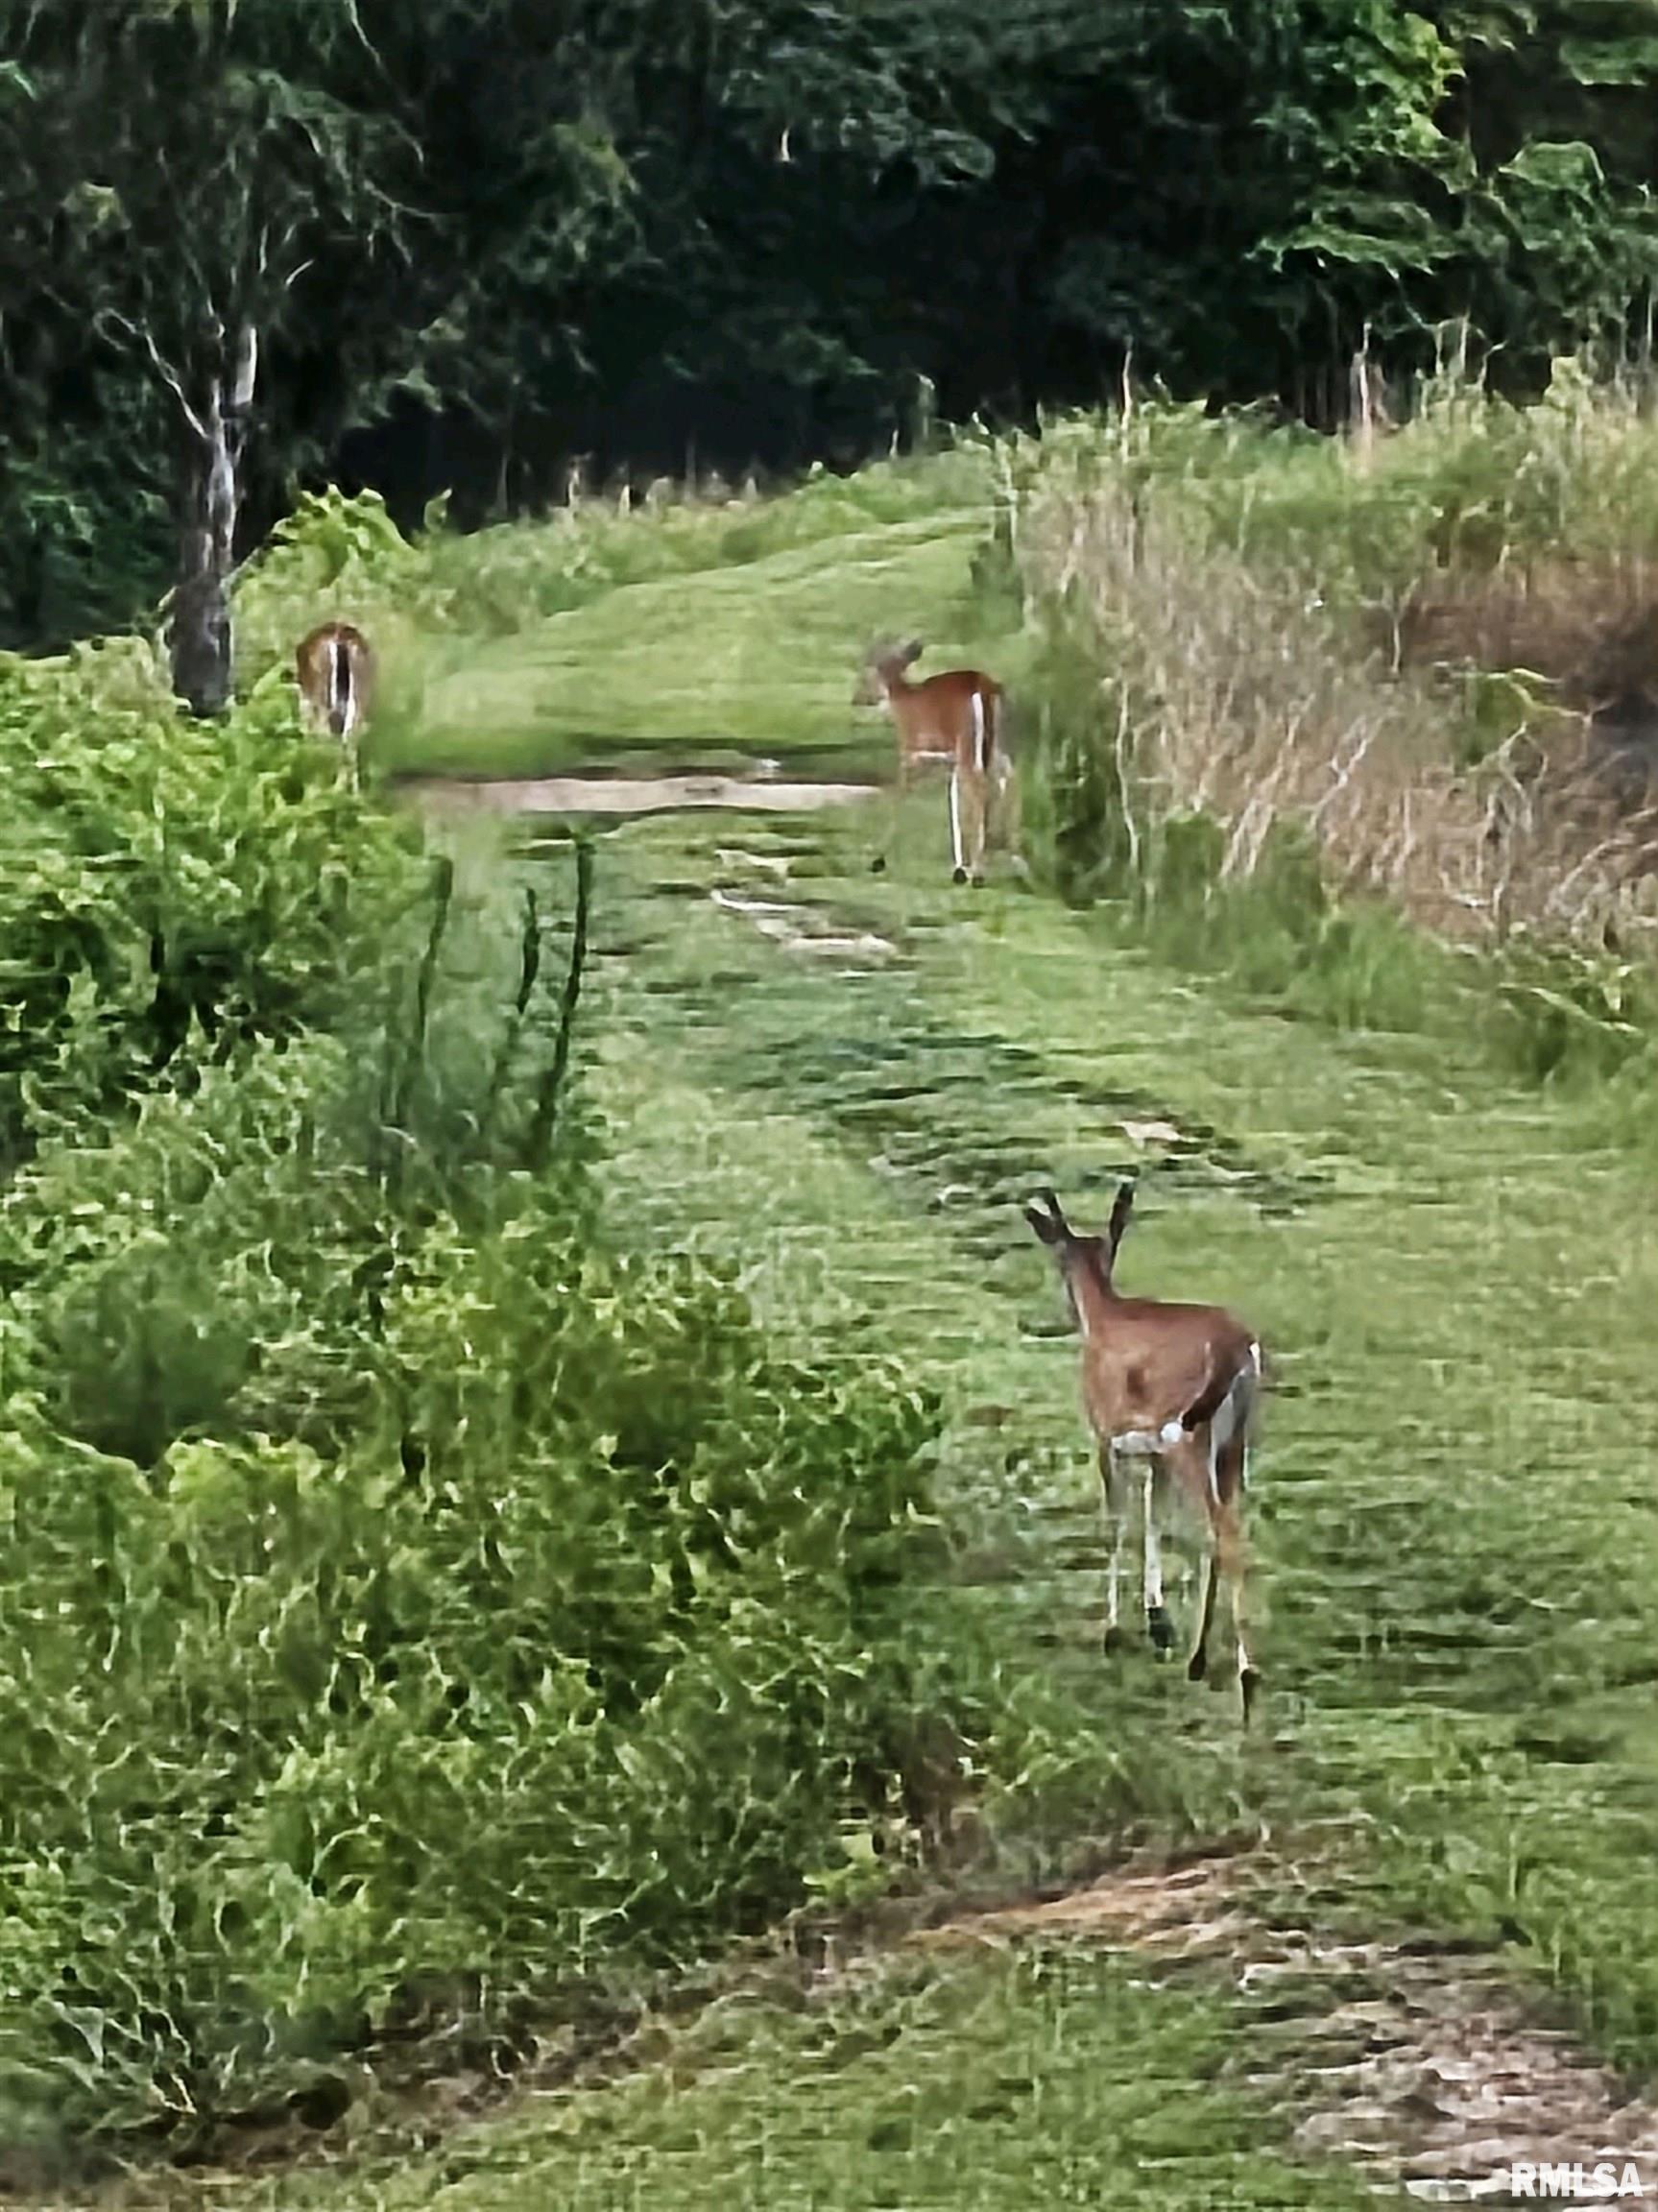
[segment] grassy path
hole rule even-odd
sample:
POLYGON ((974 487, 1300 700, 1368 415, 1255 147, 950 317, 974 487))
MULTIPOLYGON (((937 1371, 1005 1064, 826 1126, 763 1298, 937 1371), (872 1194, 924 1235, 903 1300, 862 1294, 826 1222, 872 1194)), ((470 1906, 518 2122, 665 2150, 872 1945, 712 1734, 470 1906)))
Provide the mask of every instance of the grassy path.
POLYGON ((1007 1602, 1031 1616, 1033 1638, 1089 1668, 1097 1589, 1093 1484, 1074 1409, 1074 1349, 1016 1201, 1045 1179, 1102 1211, 1121 1171, 1146 1168, 1126 1280, 1234 1300, 1261 1326, 1281 1369, 1254 1514, 1272 1659, 1271 1750, 1239 1759, 1227 1702, 1156 1676, 1124 1685, 1093 1671, 1102 1722, 1124 1716, 1182 1743, 1200 1816, 1363 1814, 1365 1871, 1404 1909, 1506 1940, 1576 1991, 1611 2051, 1635 2060, 1652 2044, 1654 1908, 1658 1788, 1650 1690, 1658 1658, 1645 1602, 1655 1564, 1649 1328, 1658 1284, 1646 1185, 1630 1163, 1579 1148, 1568 1115, 1394 1040, 1340 1039, 1218 1008, 1161 971, 1103 949, 1091 924, 1017 894, 895 889, 863 875, 857 824, 814 825, 800 902, 900 948, 858 968, 769 942, 706 896, 727 875, 759 872, 676 825, 623 839, 635 884, 607 1063, 627 1203, 644 1232, 685 1236, 741 1259, 777 1321, 806 1329, 834 1314, 929 1364, 956 1405, 954 1493, 1009 1546, 1007 1602), (667 898, 668 868, 704 871, 703 898, 667 898), (1155 1119, 1180 1138, 1141 1146, 1155 1119), (644 917, 671 912, 653 947, 644 917))
POLYGON ((487 653, 469 653, 428 686, 421 725, 398 735, 387 766, 508 776, 589 767, 728 767, 745 756, 785 756, 796 773, 856 774, 886 756, 869 725, 854 731, 846 706, 853 679, 848 653, 872 633, 903 620, 912 606, 929 611, 941 645, 962 614, 971 554, 983 522, 976 508, 963 507, 788 548, 761 560, 624 584, 591 602, 536 624, 487 653))
MULTIPOLYGON (((1032 1874, 1054 1871, 1093 1839, 1268 1839, 1239 1928, 1310 1923, 1334 1937, 1415 1928, 1483 1950, 1607 2057, 1646 2071, 1658 2059, 1658 1767, 1652 1333, 1658 1290, 1649 1185, 1628 1159, 1584 1148, 1569 1108, 1499 1089, 1488 1070, 1405 1039, 1332 1035, 1232 1005, 1107 943, 1096 925, 1004 885, 959 893, 947 882, 937 793, 911 805, 886 876, 867 869, 882 820, 858 807, 797 822, 713 816, 639 820, 602 849, 589 1085, 610 1126, 613 1215, 625 1233, 730 1259, 777 1330, 900 1350, 947 1394, 946 1479, 967 1604, 995 1619, 1033 1678, 1064 1685, 1085 1743, 1063 1833, 1027 1840, 1032 1874), (1233 1300, 1257 1322, 1279 1365, 1253 1503, 1267 1700, 1258 1739, 1240 1742, 1233 1702, 1136 1653, 1108 1667, 1096 1653, 1101 1563, 1093 1479, 1074 1403, 1074 1343, 1016 1201, 1047 1180, 1085 1214, 1135 1166, 1144 1178, 1122 1270, 1130 1285, 1233 1300)), ((650 2028, 622 2078, 534 2095, 409 2164, 283 2185, 269 2201, 363 2206, 706 2206, 1338 2205, 1366 2198, 1358 2171, 1321 2155, 1306 2122, 1334 2092, 1309 2074, 1323 2015, 1386 1996, 1388 1960, 1296 1954, 1293 2002, 1233 1971, 1247 1937, 1153 1962, 1063 1925, 957 1949, 905 1948, 829 1985, 734 1996, 686 2028, 650 2028)), ((737 753, 803 751, 821 766, 847 720, 848 649, 872 617, 959 626, 971 536, 908 527, 813 555, 614 594, 492 662, 497 711, 546 712, 550 685, 572 700, 554 752, 652 744, 679 763, 720 732, 737 753), (744 678, 786 622, 807 624, 776 688, 744 678), (737 669, 705 725, 691 706, 695 672, 737 669)))

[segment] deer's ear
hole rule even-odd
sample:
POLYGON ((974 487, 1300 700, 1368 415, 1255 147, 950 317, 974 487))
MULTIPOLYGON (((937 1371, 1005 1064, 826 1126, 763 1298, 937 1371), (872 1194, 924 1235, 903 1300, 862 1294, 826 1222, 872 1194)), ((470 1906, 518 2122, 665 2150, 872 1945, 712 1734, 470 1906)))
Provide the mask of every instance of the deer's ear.
POLYGON ((1058 1244, 1067 1236, 1067 1227, 1055 1195, 1050 1190, 1036 1193, 1024 1209, 1025 1218, 1039 1239, 1050 1246, 1058 1244))
POLYGON ((1114 1256, 1130 1218, 1136 1194, 1136 1183, 1132 1180, 1125 1180, 1119 1187, 1115 1200, 1106 1233, 1106 1243, 1114 1256))
POLYGON ((899 656, 903 665, 907 667, 920 658, 925 648, 923 640, 919 637, 909 639, 902 647, 899 656))

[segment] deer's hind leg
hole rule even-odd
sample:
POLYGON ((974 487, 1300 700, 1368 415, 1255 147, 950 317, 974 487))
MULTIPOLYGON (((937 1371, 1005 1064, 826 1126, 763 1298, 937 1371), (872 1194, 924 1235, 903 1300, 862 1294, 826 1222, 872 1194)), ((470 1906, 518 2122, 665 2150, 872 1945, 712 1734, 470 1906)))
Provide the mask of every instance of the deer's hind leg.
POLYGON ((1195 1682, 1204 1680, 1208 1667, 1208 1642, 1213 1623, 1220 1570, 1218 1534, 1212 1515, 1210 1525, 1210 1541, 1205 1560, 1203 1589, 1194 1642, 1188 1662, 1188 1679, 1195 1682))
POLYGON ((1127 1469, 1108 1444, 1100 1446, 1099 1466, 1102 1483, 1104 1517, 1108 1546, 1106 1609, 1103 1647, 1108 1653, 1120 1649, 1124 1640, 1119 1622, 1120 1588, 1130 1517, 1130 1494, 1127 1469))
POLYGON ((968 786, 970 776, 958 763, 951 768, 949 788, 949 801, 953 860, 952 880, 959 885, 968 881, 968 870, 965 864, 963 816, 968 810, 968 786))
POLYGON ((985 773, 975 769, 964 776, 965 794, 970 824, 970 877, 974 884, 982 884, 987 845, 989 821, 989 779, 985 773))
POLYGON ((1143 1596, 1147 1636, 1158 1657, 1165 1657, 1173 1647, 1176 1635, 1165 1600, 1160 1538, 1157 1511, 1163 1472, 1158 1458, 1148 1457, 1144 1463, 1142 1489, 1143 1596))
MULTIPOLYGON (((1213 1619, 1220 1569, 1214 1516, 1215 1484, 1212 1468, 1212 1432, 1206 1426, 1187 1434, 1166 1448, 1164 1458, 1173 1482, 1209 1535, 1194 1640, 1188 1660, 1188 1679, 1201 1681, 1207 1670, 1207 1645, 1213 1619)), ((1173 1627, 1165 1612, 1163 1649, 1171 1649, 1175 1639, 1173 1627)), ((1151 1599, 1148 1569, 1148 1627, 1151 1599)))
POLYGON ((1246 1564, 1241 1514, 1248 1440, 1241 1428, 1222 1440, 1205 1438, 1210 1541, 1203 1595, 1196 1636, 1188 1668, 1189 1677, 1197 1682, 1207 1674, 1207 1646, 1215 1607, 1217 1584, 1225 1583, 1234 1629, 1237 1670, 1244 1719, 1247 1723, 1260 1678, 1250 1659, 1247 1644, 1244 1598, 1246 1564))
POLYGON ((1229 1591, 1235 1639, 1237 1669, 1243 1720, 1247 1724, 1261 1678, 1249 1655, 1246 1640, 1245 1593, 1247 1566, 1242 1521, 1242 1502, 1246 1469, 1247 1440, 1241 1432, 1229 1440, 1219 1453, 1222 1496, 1217 1514, 1216 1551, 1220 1572, 1229 1591))

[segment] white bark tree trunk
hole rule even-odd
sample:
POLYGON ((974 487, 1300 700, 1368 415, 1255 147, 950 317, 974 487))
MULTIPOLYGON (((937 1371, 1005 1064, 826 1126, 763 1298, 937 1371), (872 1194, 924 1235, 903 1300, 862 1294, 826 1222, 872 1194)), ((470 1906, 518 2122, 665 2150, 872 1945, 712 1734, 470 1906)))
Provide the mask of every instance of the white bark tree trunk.
POLYGON ((230 703, 233 678, 233 639, 228 586, 233 567, 235 531, 241 494, 241 463, 256 383, 257 335, 252 325, 241 325, 232 346, 215 318, 210 327, 198 392, 193 397, 173 379, 183 416, 184 438, 181 478, 180 567, 169 628, 174 690, 199 717, 217 716, 230 703))

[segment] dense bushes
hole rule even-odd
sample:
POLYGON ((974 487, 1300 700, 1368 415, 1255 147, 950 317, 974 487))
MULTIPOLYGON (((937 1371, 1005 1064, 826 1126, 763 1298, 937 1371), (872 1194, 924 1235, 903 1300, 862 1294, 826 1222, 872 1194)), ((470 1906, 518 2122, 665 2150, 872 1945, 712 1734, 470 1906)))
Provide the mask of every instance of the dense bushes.
POLYGON ((0 2069, 9 2100, 106 2126, 159 2116, 185 2127, 304 2086, 320 2061, 424 2011, 551 1993, 600 1967, 674 1958, 797 1894, 803 1869, 832 1853, 853 1766, 891 1763, 901 1672, 871 1655, 895 1638, 881 1592, 902 1573, 925 1497, 928 1407, 867 1365, 791 1367, 770 1358, 732 1292, 669 1262, 610 1260, 581 1246, 556 1203, 527 1190, 510 1218, 481 1235, 444 1218, 400 1257, 379 1329, 337 1310, 324 1355, 351 1353, 349 1422, 316 1445, 300 1439, 303 1403, 263 1387, 262 1417, 176 1442, 149 1472, 86 1448, 27 1407, 6 1442, 6 1583, 0 1640, 6 1777, 0 1830, 17 1886, 5 1935, 0 2069))
POLYGON ((337 2109, 376 2038, 465 2018, 488 2032, 605 1977, 677 1960, 836 1877, 841 1829, 895 1797, 952 1644, 925 1575, 934 1405, 882 1364, 775 1357, 729 1282, 679 1259, 607 1248, 570 1044, 593 869, 580 847, 570 912, 567 858, 520 864, 495 840, 429 850, 344 791, 326 751, 298 743, 275 682, 221 729, 183 724, 156 695, 147 662, 95 656, 3 678, 12 842, 0 911, 12 1166, 0 1201, 0 2138, 151 2126, 177 2140, 232 2112, 337 2109))
POLYGON ((184 1058, 194 1066, 331 1016, 358 935, 374 935, 421 890, 418 838, 374 815, 344 786, 329 750, 297 740, 290 691, 274 682, 224 725, 194 725, 178 715, 145 650, 135 642, 78 654, 65 668, 0 661, 0 774, 7 795, 0 839, 0 1167, 16 1161, 52 1126, 112 1110, 184 1058))
POLYGON ((260 336, 247 516, 254 535, 287 505, 294 477, 331 471, 381 486, 404 521, 448 486, 468 522, 559 497, 572 454, 646 473, 856 457, 945 419, 1093 401, 1132 358, 1180 393, 1276 397, 1317 421, 1340 416, 1352 355, 1368 334, 1397 372, 1425 370, 1439 324, 1469 316, 1500 374, 1530 390, 1561 345, 1633 332, 1658 266, 1653 203, 1656 0, 1498 0, 1405 8, 1294 0, 724 0, 716 11, 623 0, 603 8, 497 0, 360 0, 296 12, 291 0, 62 0, 0 6, 0 318, 15 341, 0 350, 0 643, 50 643, 154 603, 167 578, 180 387, 199 412, 210 329, 247 325, 260 336))

